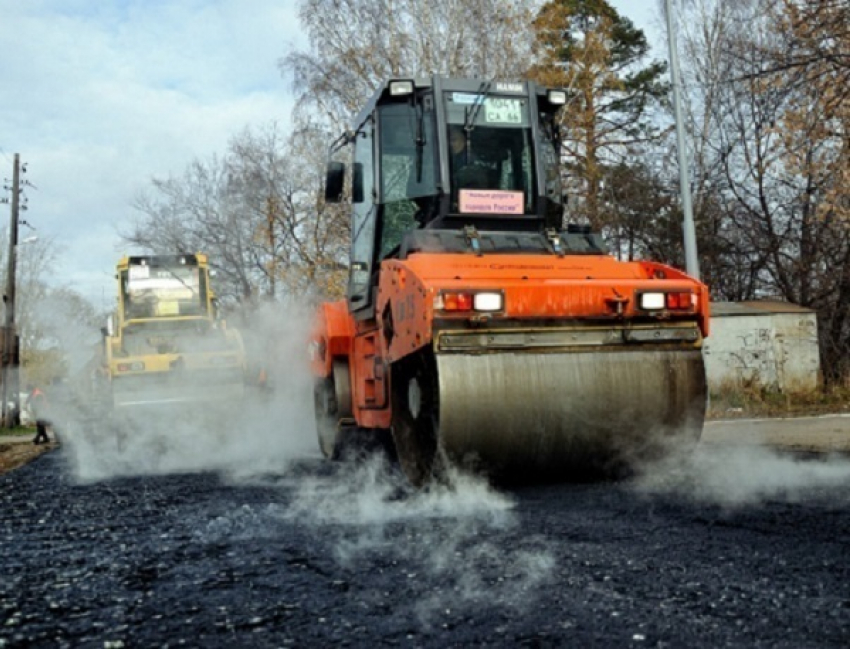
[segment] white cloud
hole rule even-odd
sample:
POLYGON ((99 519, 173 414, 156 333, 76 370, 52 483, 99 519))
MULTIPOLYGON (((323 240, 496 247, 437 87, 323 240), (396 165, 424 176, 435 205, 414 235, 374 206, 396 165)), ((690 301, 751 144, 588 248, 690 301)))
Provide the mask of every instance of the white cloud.
POLYGON ((99 306, 113 291, 113 267, 124 250, 116 232, 135 218, 130 202, 154 177, 180 173, 191 160, 223 152, 229 139, 246 126, 288 121, 293 100, 276 64, 292 42, 301 44, 295 0, 185 0, 178 2, 135 0, 92 3, 85 0, 31 0, 27 2, 0 1, 0 51, 4 52, 0 81, 4 99, 0 104, 0 176, 11 177, 13 152, 29 163, 27 177, 38 189, 28 189, 29 209, 25 217, 45 236, 53 236, 64 250, 56 282, 76 287, 99 306))

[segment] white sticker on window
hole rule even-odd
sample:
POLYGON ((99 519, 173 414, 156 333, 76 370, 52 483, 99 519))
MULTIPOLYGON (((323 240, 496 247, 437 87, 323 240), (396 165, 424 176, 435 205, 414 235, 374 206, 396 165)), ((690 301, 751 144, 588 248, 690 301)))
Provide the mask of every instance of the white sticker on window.
POLYGON ((454 103, 467 104, 473 104, 477 103, 481 100, 481 96, 476 94, 455 92, 452 95, 452 100, 454 103))
POLYGON ((496 190, 461 189, 459 193, 459 211, 463 214, 471 213, 497 215, 522 215, 524 211, 524 196, 523 192, 496 190))
POLYGON ((500 98, 488 98, 485 103, 485 122, 490 123, 517 124, 522 124, 522 103, 520 99, 500 98))

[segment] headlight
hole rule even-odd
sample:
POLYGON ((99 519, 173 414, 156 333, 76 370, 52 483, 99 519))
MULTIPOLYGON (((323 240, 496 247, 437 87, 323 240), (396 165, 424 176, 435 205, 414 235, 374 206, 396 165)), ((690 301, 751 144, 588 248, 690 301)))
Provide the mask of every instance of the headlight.
POLYGON ((474 311, 479 312, 495 312, 504 310, 504 297, 502 292, 498 291, 443 291, 434 296, 433 306, 435 310, 458 312, 474 311))
POLYGON ((665 294, 660 292, 656 293, 654 292, 640 293, 639 304, 640 308, 644 310, 660 310, 665 308, 665 294))
POLYGON ((491 292, 474 293, 473 303, 475 311, 500 311, 503 307, 503 297, 501 293, 491 292))
POLYGON ((548 100, 550 104, 557 105, 562 105, 566 104, 567 99, 567 95, 566 91, 562 90, 549 90, 547 94, 548 100))
POLYGON ((390 81, 389 86, 389 94, 392 96, 402 96, 412 94, 414 90, 414 86, 413 81, 407 80, 403 81, 390 81))

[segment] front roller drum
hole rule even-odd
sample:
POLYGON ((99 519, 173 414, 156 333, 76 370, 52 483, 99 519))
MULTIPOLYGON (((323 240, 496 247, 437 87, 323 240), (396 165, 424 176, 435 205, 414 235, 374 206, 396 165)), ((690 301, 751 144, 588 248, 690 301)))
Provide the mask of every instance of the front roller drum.
POLYGON ((566 480, 615 474, 683 448, 692 450, 701 435, 707 395, 703 359, 698 349, 550 353, 422 354, 404 362, 393 375, 393 431, 402 466, 413 483, 420 484, 440 465, 442 453, 455 462, 484 471, 496 478, 512 481, 566 480))

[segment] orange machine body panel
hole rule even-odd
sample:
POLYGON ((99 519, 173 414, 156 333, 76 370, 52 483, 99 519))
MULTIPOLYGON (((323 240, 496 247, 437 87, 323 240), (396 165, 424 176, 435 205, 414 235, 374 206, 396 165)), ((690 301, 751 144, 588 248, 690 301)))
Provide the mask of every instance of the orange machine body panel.
POLYGON ((339 300, 332 302, 326 302, 321 304, 310 335, 309 353, 312 370, 315 376, 326 378, 332 374, 333 358, 349 358, 352 352, 354 329, 353 321, 348 311, 346 300, 339 300))
POLYGON ((322 359, 314 357, 314 371, 321 376, 328 376, 332 357, 350 356, 352 411, 358 425, 370 428, 388 428, 391 422, 389 365, 433 342, 436 330, 461 330, 511 326, 544 328, 559 324, 654 322, 696 322, 702 337, 708 336, 709 294, 706 286, 672 267, 652 262, 621 262, 608 255, 563 256, 528 254, 436 254, 416 253, 404 260, 389 259, 382 262, 376 297, 375 318, 355 321, 343 301, 325 304, 321 319, 325 332, 315 337, 314 344, 326 350, 322 359), (504 309, 494 313, 448 312, 438 309, 442 292, 485 291, 502 293, 504 309), (641 292, 690 292, 690 307, 673 313, 666 310, 649 314, 639 308, 638 297, 641 292))
POLYGON ((377 306, 378 319, 385 322, 391 312, 395 333, 384 351, 390 363, 431 342, 435 318, 444 325, 463 329, 484 328, 506 322, 539 326, 556 321, 630 322, 639 319, 697 321, 702 337, 708 336, 709 308, 709 293, 706 286, 675 269, 661 264, 642 262, 620 262, 607 255, 557 258, 534 255, 488 255, 480 257, 454 254, 432 255, 417 254, 404 261, 390 260, 383 263, 377 306), (504 309, 496 313, 442 312, 433 306, 438 295, 447 291, 495 291, 503 294, 504 309), (638 309, 637 298, 640 292, 691 292, 693 307, 674 313, 663 311, 651 315, 638 309))

